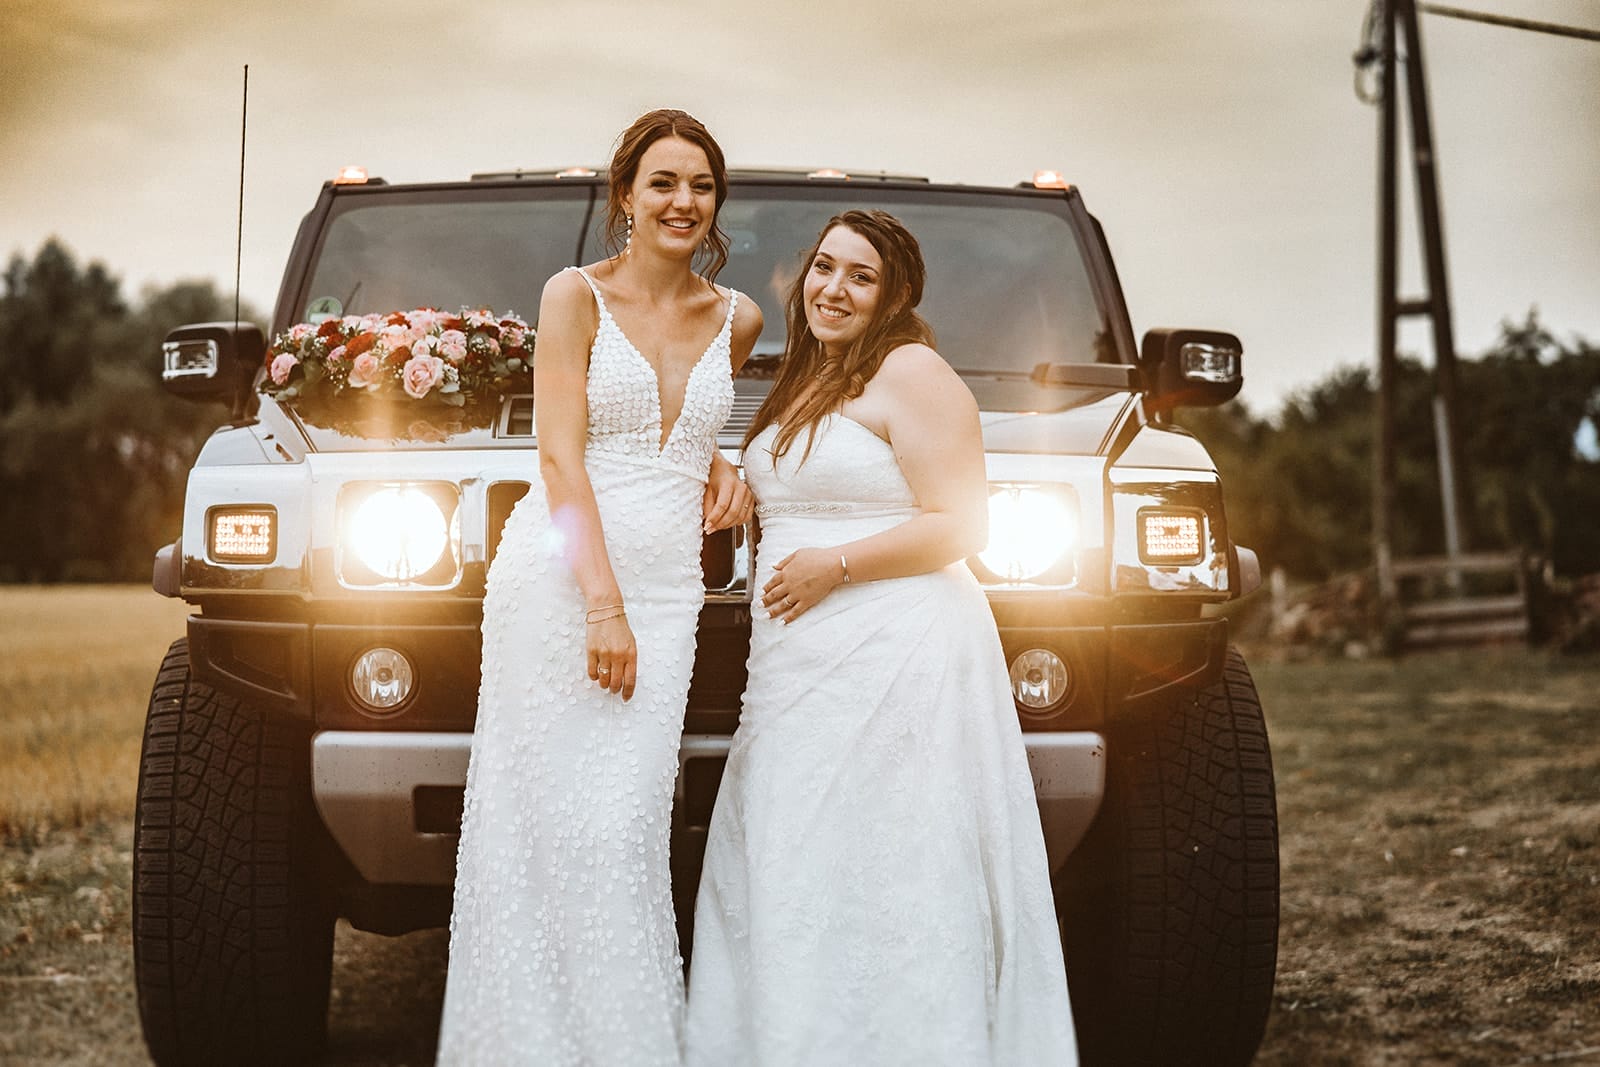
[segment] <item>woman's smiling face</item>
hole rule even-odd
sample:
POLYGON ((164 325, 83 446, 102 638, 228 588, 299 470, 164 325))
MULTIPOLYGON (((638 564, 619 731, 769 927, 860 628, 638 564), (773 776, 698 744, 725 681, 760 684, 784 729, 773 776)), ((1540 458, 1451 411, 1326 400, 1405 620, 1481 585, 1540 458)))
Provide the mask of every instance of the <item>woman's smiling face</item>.
POLYGON ((632 239, 637 245, 653 246, 673 255, 692 255, 707 235, 714 222, 716 211, 716 187, 710 164, 703 149, 680 137, 663 137, 651 144, 642 155, 629 195, 624 202, 624 208, 632 217, 632 239))
POLYGON ((829 355, 839 354, 866 331, 873 319, 881 298, 882 258, 865 236, 842 225, 836 225, 825 234, 807 271, 803 291, 807 324, 829 355))

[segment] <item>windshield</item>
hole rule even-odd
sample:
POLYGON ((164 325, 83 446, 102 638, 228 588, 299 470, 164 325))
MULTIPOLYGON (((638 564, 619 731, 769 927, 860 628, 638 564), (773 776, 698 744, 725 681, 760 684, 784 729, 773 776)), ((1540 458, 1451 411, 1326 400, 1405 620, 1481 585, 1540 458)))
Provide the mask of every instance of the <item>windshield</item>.
MULTIPOLYGON (((1064 202, 994 190, 927 189, 858 185, 807 186, 776 184, 734 185, 719 221, 731 244, 729 262, 717 280, 752 297, 765 312, 766 328, 749 368, 751 378, 771 375, 771 358, 783 352, 785 293, 804 266, 802 258, 829 217, 851 207, 879 208, 899 216, 920 242, 929 273, 921 312, 934 328, 941 356, 963 373, 985 410, 1060 409, 1106 393, 1035 384, 1028 377, 1040 363, 1115 362, 1116 354, 1064 202)), ((400 190, 337 199, 299 305, 300 319, 432 307, 484 306, 534 319, 544 280, 563 267, 604 257, 599 231, 604 190, 589 185, 400 190)))

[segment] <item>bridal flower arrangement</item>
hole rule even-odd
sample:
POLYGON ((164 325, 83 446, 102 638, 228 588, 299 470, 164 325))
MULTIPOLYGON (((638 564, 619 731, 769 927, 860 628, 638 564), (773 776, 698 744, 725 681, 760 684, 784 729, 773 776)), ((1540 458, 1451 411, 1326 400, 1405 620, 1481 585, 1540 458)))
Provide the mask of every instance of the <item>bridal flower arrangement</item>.
POLYGON ((531 352, 536 331, 515 314, 497 315, 488 309, 462 308, 457 314, 425 308, 410 311, 332 318, 319 323, 301 322, 275 337, 265 356, 267 371, 259 391, 277 398, 314 401, 371 397, 427 401, 460 408, 479 401, 495 401, 509 392, 531 390, 531 352))

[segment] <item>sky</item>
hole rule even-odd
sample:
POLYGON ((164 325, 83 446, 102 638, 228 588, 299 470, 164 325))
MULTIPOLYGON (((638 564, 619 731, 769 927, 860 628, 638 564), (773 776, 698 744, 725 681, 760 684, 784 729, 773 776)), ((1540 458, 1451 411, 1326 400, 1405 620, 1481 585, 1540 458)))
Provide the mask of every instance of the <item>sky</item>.
MULTIPOLYGON (((651 106, 684 107, 707 123, 735 165, 831 166, 921 174, 938 181, 1009 185, 1053 167, 1079 187, 1111 241, 1137 333, 1156 325, 1229 329, 1245 342, 1246 404, 1266 414, 1337 367, 1375 362, 1378 111, 1356 99, 1350 55, 1357 48, 1367 0, 937 0, 916 2, 698 0, 461 0, 283 0, 254 6, 210 0, 2 0, 0 25, 0 256, 30 255, 55 234, 83 260, 103 260, 134 295, 142 286, 209 277, 231 292, 238 204, 241 73, 251 65, 241 293, 259 309, 270 309, 297 222, 338 167, 357 163, 393 182, 463 178, 475 171, 603 163, 620 129, 651 106)), ((1559 338, 1600 336, 1600 43, 1422 16, 1458 351, 1470 358, 1533 307, 1559 338)), ((1457 0, 1456 6, 1600 30, 1600 0, 1457 0)), ((1416 237, 1407 224, 1405 295, 1422 294, 1416 237)), ((1432 358, 1424 324, 1404 328, 1401 349, 1432 358)))

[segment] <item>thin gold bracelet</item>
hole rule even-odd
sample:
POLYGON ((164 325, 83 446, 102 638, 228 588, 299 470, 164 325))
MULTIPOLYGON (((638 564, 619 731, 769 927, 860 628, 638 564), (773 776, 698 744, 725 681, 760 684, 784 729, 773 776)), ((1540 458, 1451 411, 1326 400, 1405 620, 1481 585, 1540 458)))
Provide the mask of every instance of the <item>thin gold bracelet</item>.
MULTIPOLYGON (((586 616, 586 625, 592 625, 620 617, 625 617, 626 613, 622 605, 616 605, 612 614, 603 615, 598 618, 590 618, 586 616)), ((603 611, 608 609, 602 608, 593 611, 603 611)))
POLYGON ((847 560, 845 555, 841 553, 840 558, 841 568, 843 576, 843 584, 849 584, 852 582, 848 569, 847 560))

